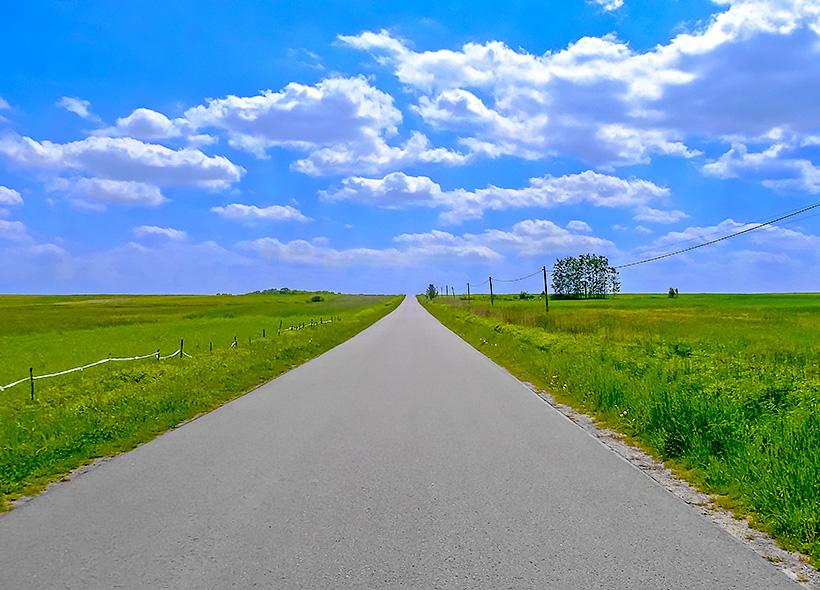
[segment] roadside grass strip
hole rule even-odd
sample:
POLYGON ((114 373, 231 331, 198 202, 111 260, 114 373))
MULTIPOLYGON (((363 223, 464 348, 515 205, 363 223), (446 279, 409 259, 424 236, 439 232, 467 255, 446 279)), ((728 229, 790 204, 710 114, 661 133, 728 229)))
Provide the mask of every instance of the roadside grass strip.
POLYGON ((693 295, 676 298, 620 295, 606 300, 552 301, 547 315, 543 300, 518 300, 518 296, 497 296, 492 306, 488 298, 418 297, 424 306, 439 320, 479 350, 516 375, 553 394, 557 400, 593 416, 609 428, 621 432, 705 492, 718 496, 718 503, 749 519, 754 526, 772 535, 784 548, 808 554, 816 567, 820 560, 820 295, 693 295))
POLYGON ((0 310, 12 317, 23 315, 40 330, 24 331, 21 322, 11 321, 0 329, 0 382, 33 366, 38 377, 53 377, 37 382, 33 401, 26 383, 0 391, 0 503, 5 511, 18 496, 35 494, 72 471, 101 457, 113 456, 129 450, 182 423, 219 406, 346 341, 397 307, 403 297, 387 296, 351 296, 323 294, 328 301, 321 307, 305 301, 305 293, 285 296, 190 297, 176 300, 183 305, 174 312, 174 297, 135 297, 119 300, 120 312, 112 311, 110 302, 70 305, 54 311, 57 301, 39 298, 38 302, 0 297, 0 310), (82 365, 82 360, 102 356, 104 350, 121 350, 134 357, 117 357, 82 365), (132 355, 138 348, 170 351, 179 346, 183 334, 186 348, 169 354, 132 355), (46 372, 48 366, 81 366, 67 370, 46 372), (165 306, 165 313, 151 314, 152 307, 165 306), (114 364, 108 361, 127 359, 132 361, 114 364))

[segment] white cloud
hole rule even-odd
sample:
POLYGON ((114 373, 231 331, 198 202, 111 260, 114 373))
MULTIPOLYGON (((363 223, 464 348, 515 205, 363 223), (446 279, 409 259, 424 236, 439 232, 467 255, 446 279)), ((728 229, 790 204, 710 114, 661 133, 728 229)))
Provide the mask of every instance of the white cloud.
POLYGON ((655 223, 670 224, 689 217, 687 214, 679 210, 666 211, 655 209, 645 206, 637 207, 637 214, 632 218, 638 221, 645 221, 655 223))
MULTIPOLYGON (((758 223, 740 223, 728 218, 717 225, 702 227, 690 227, 681 232, 671 232, 658 239, 651 248, 664 248, 666 252, 671 249, 684 248, 718 239, 745 230, 754 230, 731 240, 739 240, 767 246, 771 248, 777 248, 787 250, 799 250, 814 251, 820 248, 820 237, 805 233, 801 231, 773 225, 762 226, 758 223)), ((719 247, 726 244, 729 240, 725 240, 707 248, 719 247)))
MULTIPOLYGON (((820 91, 820 6, 800 0, 718 0, 725 8, 700 27, 646 51, 636 51, 613 35, 583 38, 558 51, 536 56, 498 42, 468 43, 457 50, 413 51, 407 43, 385 31, 338 37, 346 45, 375 53, 379 62, 392 68, 399 80, 419 96, 415 110, 435 129, 457 133, 469 156, 497 157, 507 155, 528 159, 568 155, 603 169, 650 162, 656 156, 694 158, 703 154, 689 145, 692 140, 722 140, 723 135, 757 136, 779 125, 801 134, 816 133, 820 120, 815 98, 820 91)), ((619 9, 622 0, 595 0, 604 9, 619 9)))
POLYGON ((477 254, 486 259, 500 258, 505 254, 520 256, 545 256, 564 251, 614 249, 614 244, 604 239, 582 235, 568 229, 564 229, 547 220, 526 220, 515 224, 510 231, 489 229, 480 234, 466 234, 459 236, 436 230, 421 234, 402 234, 394 239, 399 242, 411 243, 417 252, 422 252, 429 255, 477 254))
POLYGON ((447 205, 449 198, 440 186, 427 177, 419 177, 409 176, 401 172, 393 172, 380 179, 372 179, 361 177, 350 177, 342 180, 342 188, 325 191, 320 191, 320 196, 329 201, 338 201, 347 200, 392 209, 413 205, 432 206, 447 205))
POLYGON ((318 239, 311 242, 303 240, 296 240, 288 242, 282 242, 274 238, 261 238, 256 240, 238 243, 240 248, 254 252, 262 258, 273 259, 289 263, 334 266, 358 266, 403 264, 405 260, 404 256, 395 249, 378 250, 374 249, 361 248, 338 250, 328 247, 323 239, 318 239))
POLYGON ((641 207, 652 201, 669 197, 669 189, 641 179, 623 179, 588 170, 582 173, 557 177, 549 175, 530 179, 528 188, 502 188, 491 185, 487 188, 470 191, 462 189, 443 191, 440 186, 427 177, 411 177, 399 172, 390 174, 381 179, 372 179, 353 177, 343 180, 341 188, 320 192, 322 197, 330 201, 349 200, 389 208, 398 208, 413 205, 444 208, 441 218, 444 223, 458 223, 467 219, 480 218, 485 210, 500 210, 529 207, 549 208, 587 203, 597 207, 641 207))
POLYGON ((340 77, 328 78, 313 86, 291 83, 279 92, 266 91, 260 95, 249 97, 227 96, 187 110, 184 117, 191 130, 214 128, 227 131, 230 146, 253 154, 259 158, 267 158, 269 149, 277 147, 306 152, 307 156, 292 163, 292 170, 312 175, 325 175, 351 173, 375 173, 417 163, 464 164, 467 158, 460 153, 442 148, 434 148, 424 134, 414 130, 408 139, 398 145, 388 145, 387 138, 397 135, 402 116, 390 95, 375 88, 362 76, 348 78, 340 77))
POLYGON ((26 232, 26 225, 19 221, 8 221, 0 218, 0 238, 13 241, 20 241, 27 240, 28 236, 26 232))
POLYGON ((4 186, 0 185, 0 205, 8 206, 13 205, 19 205, 23 204, 23 200, 19 192, 13 189, 8 188, 4 186))
POLYGON ((105 204, 114 204, 144 206, 156 206, 168 201, 157 186, 140 182, 112 180, 96 178, 82 178, 70 179, 58 178, 47 185, 48 190, 63 192, 73 197, 74 203, 82 208, 105 210, 105 204))
POLYGON ((183 231, 170 228, 164 228, 156 226, 150 226, 145 225, 133 228, 133 234, 137 237, 142 237, 155 235, 164 237, 174 241, 185 241, 188 237, 187 233, 183 231))
POLYGON ((624 3, 624 0, 586 0, 591 3, 599 6, 603 12, 611 12, 616 10, 622 7, 624 3))
POLYGON ((82 118, 94 122, 99 122, 100 118, 91 111, 91 104, 89 101, 80 99, 76 97, 70 97, 64 96, 55 105, 61 107, 68 111, 76 114, 82 118))
POLYGON ((802 142, 794 137, 787 138, 777 135, 778 140, 759 152, 750 152, 745 144, 737 142, 724 154, 718 159, 709 162, 702 167, 704 174, 724 179, 729 178, 746 177, 760 182, 767 187, 780 190, 796 190, 814 194, 820 192, 820 168, 807 158, 802 158, 795 155, 800 149, 812 143, 812 138, 802 142))
POLYGON ((560 252, 583 250, 615 250, 612 242, 561 228, 547 220, 526 220, 516 224, 508 231, 489 229, 479 234, 468 234, 459 235, 437 230, 424 233, 402 234, 393 239, 400 247, 381 249, 357 248, 339 250, 332 248, 324 238, 318 238, 311 241, 299 240, 284 242, 274 238, 262 238, 237 244, 242 249, 255 252, 260 257, 296 264, 306 264, 326 266, 399 266, 417 264, 438 260, 477 262, 497 262, 510 255, 517 257, 550 256, 560 252))
POLYGON ((63 191, 74 197, 78 205, 100 209, 99 203, 113 203, 154 206, 167 201, 158 186, 190 186, 213 190, 227 189, 244 175, 244 169, 235 165, 223 156, 208 156, 200 151, 192 149, 173 150, 160 145, 147 143, 131 138, 89 137, 84 140, 62 144, 45 141, 39 142, 27 137, 8 134, 0 138, 0 155, 4 155, 17 165, 41 169, 56 177, 46 183, 49 190, 63 191), (76 172, 93 176, 76 178, 76 172), (68 172, 68 178, 56 176, 68 172))
POLYGON ((6 109, 10 109, 10 106, 8 102, 2 97, 0 97, 0 110, 6 109))
POLYGON ((444 148, 433 148, 428 138, 419 132, 413 131, 410 138, 399 147, 391 147, 379 136, 371 141, 365 141, 318 149, 314 151, 306 158, 294 162, 291 167, 293 170, 313 175, 328 175, 358 173, 372 174, 419 163, 436 163, 449 166, 466 164, 471 159, 467 156, 444 148))
POLYGON ((578 220, 571 220, 566 227, 567 230, 579 232, 591 232, 592 229, 586 222, 578 220))
POLYGON ((23 166, 49 169, 58 172, 65 170, 79 170, 105 179, 148 183, 157 185, 192 186, 215 190, 224 189, 239 180, 244 173, 244 169, 231 163, 227 158, 220 156, 208 156, 200 151, 192 149, 173 150, 160 145, 147 143, 130 138, 89 137, 84 140, 61 144, 48 141, 38 142, 30 138, 8 134, 0 139, 0 154, 4 154, 14 162, 23 166))
POLYGON ((147 108, 138 108, 126 117, 117 119, 115 126, 97 131, 95 135, 101 136, 124 137, 130 137, 135 139, 152 141, 177 138, 184 136, 190 138, 194 135, 190 125, 185 119, 179 118, 171 120, 163 114, 147 108))
POLYGON ((28 252, 36 256, 45 255, 60 256, 64 256, 68 253, 60 246, 52 243, 46 243, 44 244, 38 244, 28 247, 28 252))
POLYGON ((391 135, 397 133, 396 126, 401 120, 401 114, 393 105, 392 97, 370 85, 363 76, 352 78, 329 78, 312 87, 291 82, 280 92, 267 91, 254 97, 229 96, 223 99, 209 100, 207 106, 197 106, 186 111, 185 118, 194 129, 213 127, 227 130, 237 145, 259 154, 269 147, 279 145, 301 148, 311 145, 323 146, 370 140, 383 134, 391 135))
POLYGON ((257 206, 234 203, 230 204, 225 207, 214 207, 210 210, 216 213, 224 219, 252 224, 256 222, 273 221, 295 221, 304 222, 311 221, 311 218, 304 215, 296 208, 289 206, 285 206, 275 205, 263 208, 257 206))

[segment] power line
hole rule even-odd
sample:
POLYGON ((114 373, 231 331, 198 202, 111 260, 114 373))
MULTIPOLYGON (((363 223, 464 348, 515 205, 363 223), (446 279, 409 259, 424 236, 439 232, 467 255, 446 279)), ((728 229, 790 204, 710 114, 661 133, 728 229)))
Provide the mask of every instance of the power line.
POLYGON ((779 222, 783 220, 800 214, 816 208, 820 206, 820 202, 813 205, 777 218, 750 228, 745 229, 714 240, 672 252, 634 262, 612 267, 615 269, 630 267, 670 257, 709 245, 753 231, 779 222))
POLYGON ((515 282, 527 279, 532 277, 538 274, 542 271, 542 269, 538 269, 538 270, 526 276, 514 279, 495 279, 495 281, 500 282, 515 282))
MULTIPOLYGON (((634 266, 670 257, 690 251, 719 242, 765 227, 796 216, 806 212, 820 207, 820 202, 816 204, 785 214, 750 228, 745 229, 722 237, 689 247, 649 258, 625 264, 613 266, 610 268, 619 269, 634 266)), ((516 282, 530 278, 542 272, 541 268, 526 276, 514 279, 495 279, 496 282, 516 282)), ((471 287, 476 288, 489 284, 489 278, 478 284, 468 283, 471 287)), ((689 240, 684 240, 675 244, 685 243, 698 238, 692 238, 689 240)), ((808 219, 820 215, 819 213, 803 218, 808 219)), ((713 232, 705 236, 714 235, 718 232, 713 232)))
MULTIPOLYGON (((775 220, 769 220, 770 217, 779 218, 782 216, 797 215, 804 210, 789 210, 789 211, 777 213, 758 219, 748 221, 746 225, 753 223, 758 223, 764 225, 770 224, 775 222, 775 220)), ((698 240, 708 238, 712 236, 721 234, 722 230, 715 230, 715 231, 685 239, 676 242, 665 244, 666 249, 689 243, 698 240)), ((802 219, 809 219, 815 215, 812 215, 802 219)), ((617 265, 613 268, 620 268, 617 265)))

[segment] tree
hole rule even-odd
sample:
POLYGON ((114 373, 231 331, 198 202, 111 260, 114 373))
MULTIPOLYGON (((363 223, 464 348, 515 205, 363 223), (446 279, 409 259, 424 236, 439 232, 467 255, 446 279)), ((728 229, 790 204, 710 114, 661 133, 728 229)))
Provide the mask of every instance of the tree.
POLYGON ((605 297, 607 293, 618 293, 621 287, 617 270, 609 265, 607 257, 591 254, 584 254, 577 258, 569 257, 557 259, 552 271, 552 285, 555 295, 559 297, 570 298, 605 297))
POLYGON ((429 284, 428 288, 427 289, 426 294, 429 299, 433 299, 437 296, 437 292, 436 288, 434 284, 429 284))

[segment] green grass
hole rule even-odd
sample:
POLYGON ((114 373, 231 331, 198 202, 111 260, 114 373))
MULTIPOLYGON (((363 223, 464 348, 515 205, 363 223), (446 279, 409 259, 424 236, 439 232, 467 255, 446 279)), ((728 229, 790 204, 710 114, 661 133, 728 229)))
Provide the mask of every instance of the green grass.
POLYGON ((604 424, 624 433, 707 492, 721 495, 725 504, 750 517, 755 525, 773 535, 784 546, 802 551, 820 564, 820 294, 792 294, 784 295, 687 295, 672 299, 666 296, 624 295, 602 300, 551 301, 548 315, 542 301, 500 296, 491 307, 488 297, 479 296, 471 301, 448 297, 420 300, 436 317, 484 353, 519 376, 556 395, 559 400, 598 417, 604 424))
POLYGON ((8 501, 20 495, 34 493, 69 472, 98 458, 124 452, 191 418, 216 407, 347 340, 394 309, 403 298, 390 296, 361 296, 321 293, 322 301, 311 301, 313 293, 298 292, 285 295, 203 296, 80 296, 64 297, 0 296, 0 386, 28 376, 30 366, 36 376, 80 366, 105 358, 143 355, 159 350, 164 355, 176 351, 184 339, 184 350, 192 356, 159 361, 154 358, 124 363, 107 363, 81 372, 35 381, 35 397, 32 402, 28 382, 0 392, 0 508, 8 508, 8 501), (306 328, 288 331, 292 325, 306 328))

